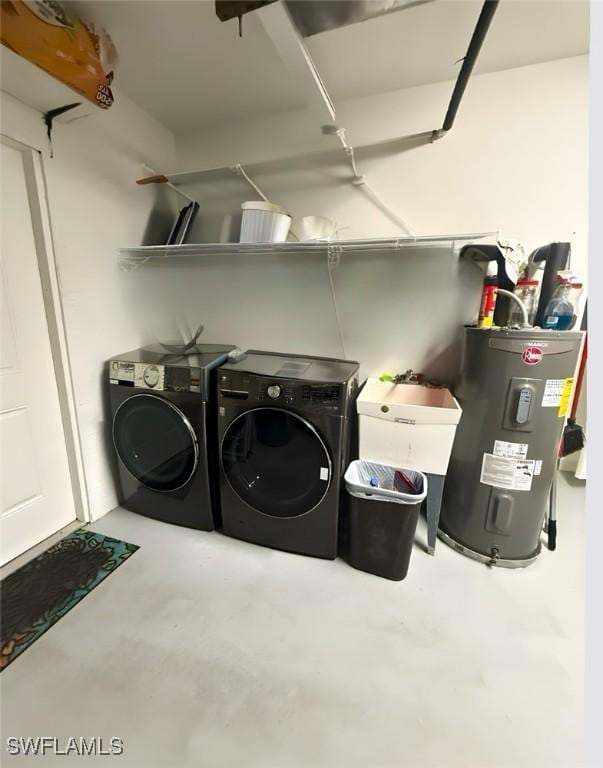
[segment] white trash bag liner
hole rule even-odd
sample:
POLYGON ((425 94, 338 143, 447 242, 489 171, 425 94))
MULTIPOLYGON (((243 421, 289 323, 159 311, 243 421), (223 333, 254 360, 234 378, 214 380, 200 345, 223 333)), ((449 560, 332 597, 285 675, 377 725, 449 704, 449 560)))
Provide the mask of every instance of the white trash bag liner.
POLYGON ((427 477, 422 473, 415 470, 376 463, 364 460, 355 460, 350 463, 344 476, 347 491, 353 496, 361 498, 372 497, 376 500, 380 500, 403 504, 415 504, 423 501, 427 495, 427 477), (417 493, 396 490, 395 480, 397 471, 403 472, 417 488, 417 493), (376 485, 370 483, 376 480, 376 485))

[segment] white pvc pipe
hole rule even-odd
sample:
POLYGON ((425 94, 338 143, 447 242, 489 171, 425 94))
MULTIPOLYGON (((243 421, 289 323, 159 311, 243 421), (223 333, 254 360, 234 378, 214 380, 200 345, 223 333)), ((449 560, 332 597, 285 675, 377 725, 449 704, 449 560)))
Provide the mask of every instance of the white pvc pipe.
POLYGON ((529 327, 528 314, 527 309, 524 303, 517 295, 510 291, 503 289, 498 288, 497 293, 498 295, 502 294, 508 297, 514 301, 519 307, 522 313, 523 321, 523 327, 529 327))

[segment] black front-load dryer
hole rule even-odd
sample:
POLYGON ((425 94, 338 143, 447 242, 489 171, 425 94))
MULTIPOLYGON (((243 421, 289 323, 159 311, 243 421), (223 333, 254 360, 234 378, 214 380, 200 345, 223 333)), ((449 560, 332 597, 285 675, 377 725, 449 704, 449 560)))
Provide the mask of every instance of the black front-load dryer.
POLYGON ((252 542, 279 549, 326 558, 335 558, 337 554, 338 526, 342 479, 347 463, 352 409, 358 385, 358 364, 350 361, 250 351, 242 359, 225 363, 218 370, 218 447, 220 458, 220 491, 223 533, 252 542))
POLYGON ((122 354, 109 361, 108 375, 112 438, 118 461, 118 471, 123 506, 131 511, 163 521, 210 531, 217 527, 219 513, 215 479, 217 470, 214 447, 216 437, 216 368, 227 359, 230 347, 222 345, 200 345, 185 355, 167 354, 159 348, 148 348, 122 354))

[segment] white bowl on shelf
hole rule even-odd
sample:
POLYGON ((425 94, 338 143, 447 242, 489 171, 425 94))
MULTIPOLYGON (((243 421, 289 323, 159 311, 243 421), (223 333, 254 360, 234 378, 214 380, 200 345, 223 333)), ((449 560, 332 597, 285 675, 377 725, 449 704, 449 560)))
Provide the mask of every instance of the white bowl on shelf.
POLYGON ((322 240, 331 240, 337 235, 338 227, 336 223, 326 217, 318 216, 306 216, 294 222, 291 228, 291 233, 296 240, 303 242, 322 240))

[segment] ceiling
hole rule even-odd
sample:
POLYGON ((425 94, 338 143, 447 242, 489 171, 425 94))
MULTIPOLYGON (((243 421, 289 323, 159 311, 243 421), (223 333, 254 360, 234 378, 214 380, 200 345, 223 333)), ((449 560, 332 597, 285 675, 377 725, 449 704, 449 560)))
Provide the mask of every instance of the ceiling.
MULTIPOLYGON (((88 0, 74 4, 82 16, 105 27, 118 47, 119 59, 114 85, 178 135, 190 134, 205 126, 303 107, 304 103, 254 12, 243 18, 243 37, 239 39, 237 20, 221 23, 214 14, 214 3, 209 0, 88 0)), ((306 44, 336 105, 342 100, 455 78, 481 9, 481 0, 437 0, 306 38, 306 44)), ((587 53, 589 37, 588 2, 580 0, 502 0, 492 23, 474 72, 488 72, 587 53)))

